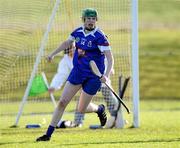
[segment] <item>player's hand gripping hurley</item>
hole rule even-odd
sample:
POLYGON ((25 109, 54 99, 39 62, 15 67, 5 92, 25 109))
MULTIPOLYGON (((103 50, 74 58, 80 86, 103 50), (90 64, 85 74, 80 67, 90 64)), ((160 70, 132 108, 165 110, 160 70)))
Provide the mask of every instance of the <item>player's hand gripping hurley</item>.
MULTIPOLYGON (((116 93, 110 85, 105 82, 104 83, 110 90, 119 101, 125 108, 126 109, 128 114, 130 114, 130 111, 123 101, 116 93)), ((102 76, 102 75, 99 70, 96 64, 92 59, 90 62, 90 66, 94 74, 98 76, 100 79, 102 76)))

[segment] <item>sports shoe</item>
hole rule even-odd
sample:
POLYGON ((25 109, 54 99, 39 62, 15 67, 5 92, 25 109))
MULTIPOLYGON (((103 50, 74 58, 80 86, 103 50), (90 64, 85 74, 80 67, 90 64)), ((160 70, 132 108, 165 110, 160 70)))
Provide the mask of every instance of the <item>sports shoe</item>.
POLYGON ((98 110, 97 113, 102 127, 103 126, 106 124, 107 118, 105 110, 105 106, 102 104, 98 106, 98 110))
POLYGON ((61 128, 71 128, 82 127, 82 124, 77 124, 71 121, 67 120, 64 121, 63 120, 59 126, 56 126, 56 129, 61 128))
POLYGON ((44 135, 36 139, 37 142, 42 141, 49 141, 50 139, 50 137, 46 135, 44 135))

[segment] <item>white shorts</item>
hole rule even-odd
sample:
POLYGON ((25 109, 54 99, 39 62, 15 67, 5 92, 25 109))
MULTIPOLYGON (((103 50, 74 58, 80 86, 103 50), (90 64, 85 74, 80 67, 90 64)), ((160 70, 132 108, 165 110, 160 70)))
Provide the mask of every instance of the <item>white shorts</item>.
POLYGON ((61 88, 67 79, 73 67, 72 58, 66 54, 65 54, 61 60, 60 61, 58 65, 57 73, 54 76, 50 85, 50 87, 52 87, 56 89, 56 90, 61 88))

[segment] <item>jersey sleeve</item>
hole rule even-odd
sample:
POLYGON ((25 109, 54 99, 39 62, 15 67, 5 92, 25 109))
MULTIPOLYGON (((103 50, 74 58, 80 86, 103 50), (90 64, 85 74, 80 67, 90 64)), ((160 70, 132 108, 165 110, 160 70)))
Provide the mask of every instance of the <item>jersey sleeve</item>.
POLYGON ((77 36, 77 32, 82 29, 82 26, 77 28, 69 35, 68 39, 72 41, 76 41, 75 40, 77 36))
POLYGON ((75 41, 75 37, 70 34, 68 38, 68 40, 75 41))
POLYGON ((103 52, 107 50, 111 50, 111 48, 108 41, 107 37, 104 35, 102 35, 98 40, 97 44, 100 51, 103 52))
POLYGON ((111 47, 109 46, 98 46, 99 50, 102 52, 109 50, 111 50, 111 47))
POLYGON ((76 30, 78 29, 76 29, 69 35, 68 40, 75 41, 75 40, 76 36, 75 38, 76 30))

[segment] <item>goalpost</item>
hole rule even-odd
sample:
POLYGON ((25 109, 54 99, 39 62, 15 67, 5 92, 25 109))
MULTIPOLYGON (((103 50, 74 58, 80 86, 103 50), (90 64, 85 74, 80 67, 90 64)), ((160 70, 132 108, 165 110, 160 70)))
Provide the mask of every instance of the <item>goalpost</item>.
POLYGON ((132 76, 133 80, 132 83, 133 101, 133 126, 137 128, 138 127, 140 126, 139 115, 139 83, 139 58, 138 41, 138 0, 132 0, 132 76))
MULTIPOLYGON (((22 0, 20 8, 18 1, 14 0, 1 0, 0 5, 1 9, 0 14, 1 19, 0 24, 0 86, 0 103, 4 105, 1 110, 1 114, 6 117, 11 124, 15 117, 15 125, 18 125, 20 117, 27 120, 27 115, 37 115, 37 118, 32 121, 25 121, 28 122, 40 122, 46 114, 51 115, 54 107, 51 101, 48 93, 41 94, 37 96, 31 97, 28 96, 34 76, 44 71, 49 83, 56 72, 56 67, 62 54, 55 58, 54 63, 50 65, 46 62, 45 57, 48 54, 58 46, 60 42, 66 39, 73 29, 81 24, 81 10, 87 7, 92 7, 97 9, 99 13, 98 25, 108 36, 111 45, 115 60, 115 74, 111 77, 112 85, 116 92, 119 92, 119 78, 122 74, 123 78, 130 76, 131 78, 130 83, 123 99, 129 106, 132 112, 130 116, 125 113, 123 108, 121 108, 122 120, 127 119, 133 127, 139 127, 139 83, 138 48, 138 0, 93 0, 89 1, 79 0, 74 1, 74 0, 22 0), (12 107, 14 108, 8 111, 8 107, 12 107), (41 108, 46 108, 46 111, 39 109, 41 108), (26 100, 28 102, 25 106, 26 100), (38 117, 39 115, 43 117, 38 117)), ((93 101, 104 102, 101 93, 98 93, 93 101)), ((73 101, 68 110, 69 111, 75 109, 76 101, 73 101)), ((60 96, 61 90, 55 93, 56 100, 60 96)), ((123 123, 121 127, 126 126, 123 123)))

